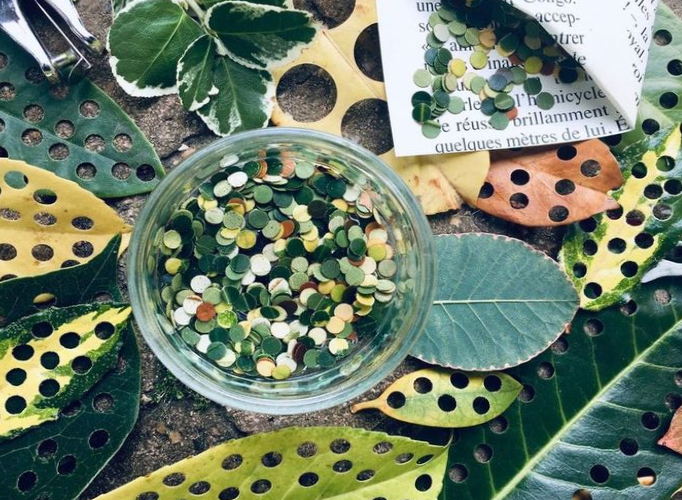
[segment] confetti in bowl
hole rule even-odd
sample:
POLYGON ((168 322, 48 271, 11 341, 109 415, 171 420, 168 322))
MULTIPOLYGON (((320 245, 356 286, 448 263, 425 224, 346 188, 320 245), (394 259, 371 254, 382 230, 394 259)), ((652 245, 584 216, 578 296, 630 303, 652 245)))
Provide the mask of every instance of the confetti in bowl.
POLYGON ((216 141, 176 166, 150 196, 136 224, 129 255, 128 282, 134 314, 144 338, 161 362, 186 385, 215 402, 238 409, 273 414, 303 413, 339 405, 367 391, 388 375, 406 356, 423 329, 434 293, 435 265, 430 227, 417 201, 396 174, 376 156, 346 139, 307 130, 278 128, 239 134, 216 141), (192 223, 192 209, 206 226, 217 225, 208 233, 232 253, 216 257, 230 263, 223 274, 209 271, 215 257, 201 259, 216 243, 192 234, 193 247, 179 256, 177 248, 188 241, 184 232, 192 223), (250 294, 267 302, 250 307, 234 305, 249 286, 260 292, 250 294), (382 308, 371 328, 360 328, 375 303, 382 308), (294 204, 287 199, 286 188, 299 185, 310 186, 305 192, 296 191, 294 204), (313 250, 337 234, 339 241, 327 243, 332 252, 313 250), (232 197, 235 190, 247 195, 243 201, 232 197), (343 211, 352 212, 349 220, 342 219, 343 211), (319 239, 309 237, 320 229, 319 239), (343 285, 354 290, 343 294, 343 285), (284 256, 285 266, 275 256, 284 256), (328 305, 324 313, 318 304, 328 305))

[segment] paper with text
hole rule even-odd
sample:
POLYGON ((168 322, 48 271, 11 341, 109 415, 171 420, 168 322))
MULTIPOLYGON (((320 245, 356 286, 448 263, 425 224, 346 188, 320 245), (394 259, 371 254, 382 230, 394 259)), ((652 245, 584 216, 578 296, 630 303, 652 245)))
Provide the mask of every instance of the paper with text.
MULTIPOLYGON (((571 84, 562 83, 550 76, 542 76, 543 91, 554 95, 556 103, 552 109, 544 111, 537 107, 535 97, 524 92, 523 86, 517 86, 510 94, 516 102, 519 114, 505 130, 496 130, 490 126, 488 117, 480 113, 480 97, 460 86, 454 94, 464 99, 465 110, 456 116, 447 112, 438 119, 442 131, 436 139, 429 139, 422 134, 421 125, 412 119, 411 95, 420 90, 411 80, 416 69, 425 68, 424 55, 429 16, 441 6, 437 0, 377 0, 384 75, 396 155, 403 156, 452 153, 534 146, 577 141, 617 134, 631 129, 635 126, 648 54, 648 48, 658 0, 505 0, 510 4, 534 18, 582 65, 588 75, 571 84)), ((475 73, 487 78, 500 68, 512 64, 492 49, 487 67, 475 73)), ((445 45, 455 57, 468 61, 472 49, 460 47, 452 37, 445 45)))

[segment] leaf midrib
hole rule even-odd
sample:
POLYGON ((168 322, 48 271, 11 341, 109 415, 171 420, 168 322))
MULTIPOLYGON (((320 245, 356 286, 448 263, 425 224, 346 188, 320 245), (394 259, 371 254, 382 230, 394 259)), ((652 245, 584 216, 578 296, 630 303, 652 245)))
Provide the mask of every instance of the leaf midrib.
POLYGON ((500 490, 489 500, 505 500, 508 495, 512 493, 517 486, 530 474, 538 463, 560 442, 567 432, 591 410, 601 399, 607 392, 620 382, 623 376, 637 365, 643 362, 642 360, 647 357, 650 352, 658 347, 668 336, 673 331, 682 326, 682 322, 675 315, 677 322, 673 325, 664 333, 648 348, 633 359, 634 360, 617 373, 610 382, 606 385, 591 399, 587 402, 579 412, 560 429, 544 447, 540 449, 526 465, 500 490))

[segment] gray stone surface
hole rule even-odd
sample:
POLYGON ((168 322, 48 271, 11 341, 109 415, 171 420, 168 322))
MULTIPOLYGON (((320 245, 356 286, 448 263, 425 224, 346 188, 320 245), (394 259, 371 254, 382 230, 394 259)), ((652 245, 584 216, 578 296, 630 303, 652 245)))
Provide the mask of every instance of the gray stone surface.
MULTIPOLYGON (((326 411, 292 417, 274 417, 227 409, 207 401, 184 388, 165 371, 138 335, 143 357, 143 392, 139 419, 132 433, 120 451, 94 481, 81 499, 90 499, 160 467, 190 456, 229 439, 289 426, 340 425, 358 426, 373 429, 396 430, 402 426, 373 411, 352 416, 348 404, 326 411)), ((195 149, 216 139, 195 116, 184 112, 176 96, 150 99, 140 99, 127 96, 114 81, 105 58, 95 59, 91 77, 128 112, 154 144, 167 169, 172 168, 195 149), (190 146, 187 151, 177 152, 182 145, 190 146)), ((455 212, 431 218, 434 233, 484 231, 507 234, 523 239, 552 255, 556 254, 563 230, 530 229, 506 223, 492 218, 476 210, 465 209, 455 212)), ((376 127, 375 110, 361 110, 348 134, 373 148, 385 148, 386 128, 376 127)), ((87 26, 101 38, 105 38, 111 19, 111 10, 107 0, 80 0, 78 6, 87 26)), ((322 20, 337 24, 349 13, 352 0, 296 0, 297 5, 309 9, 322 20)), ((308 107, 303 113, 312 113, 325 103, 311 101, 309 95, 288 87, 278 91, 289 108, 308 107)), ((112 203, 126 220, 133 223, 145 199, 143 195, 112 203)), ((421 366, 418 361, 408 360, 390 377, 362 398, 375 398, 394 378, 421 366)), ((375 75, 379 67, 377 53, 370 36, 367 52, 363 58, 367 70, 375 75)), ((682 0, 666 0, 678 14, 682 12, 682 0)), ((123 263, 119 283, 125 288, 124 267, 123 263)), ((316 92, 320 99, 325 100, 327 92, 316 92)))

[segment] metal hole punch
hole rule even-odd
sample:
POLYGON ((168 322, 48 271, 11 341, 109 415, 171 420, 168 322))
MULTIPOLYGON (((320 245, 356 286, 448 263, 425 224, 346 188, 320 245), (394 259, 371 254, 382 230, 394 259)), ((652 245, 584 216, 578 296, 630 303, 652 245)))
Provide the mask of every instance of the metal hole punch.
POLYGON ((0 0, 0 28, 16 42, 35 58, 50 84, 67 83, 76 81, 86 74, 92 66, 82 53, 67 36, 55 20, 53 14, 62 19, 76 38, 81 41, 90 53, 100 55, 104 52, 104 45, 85 28, 74 5, 71 0, 36 0, 35 4, 43 14, 67 42, 69 47, 66 51, 55 55, 51 54, 38 37, 22 11, 20 5, 27 6, 27 0, 0 0))

